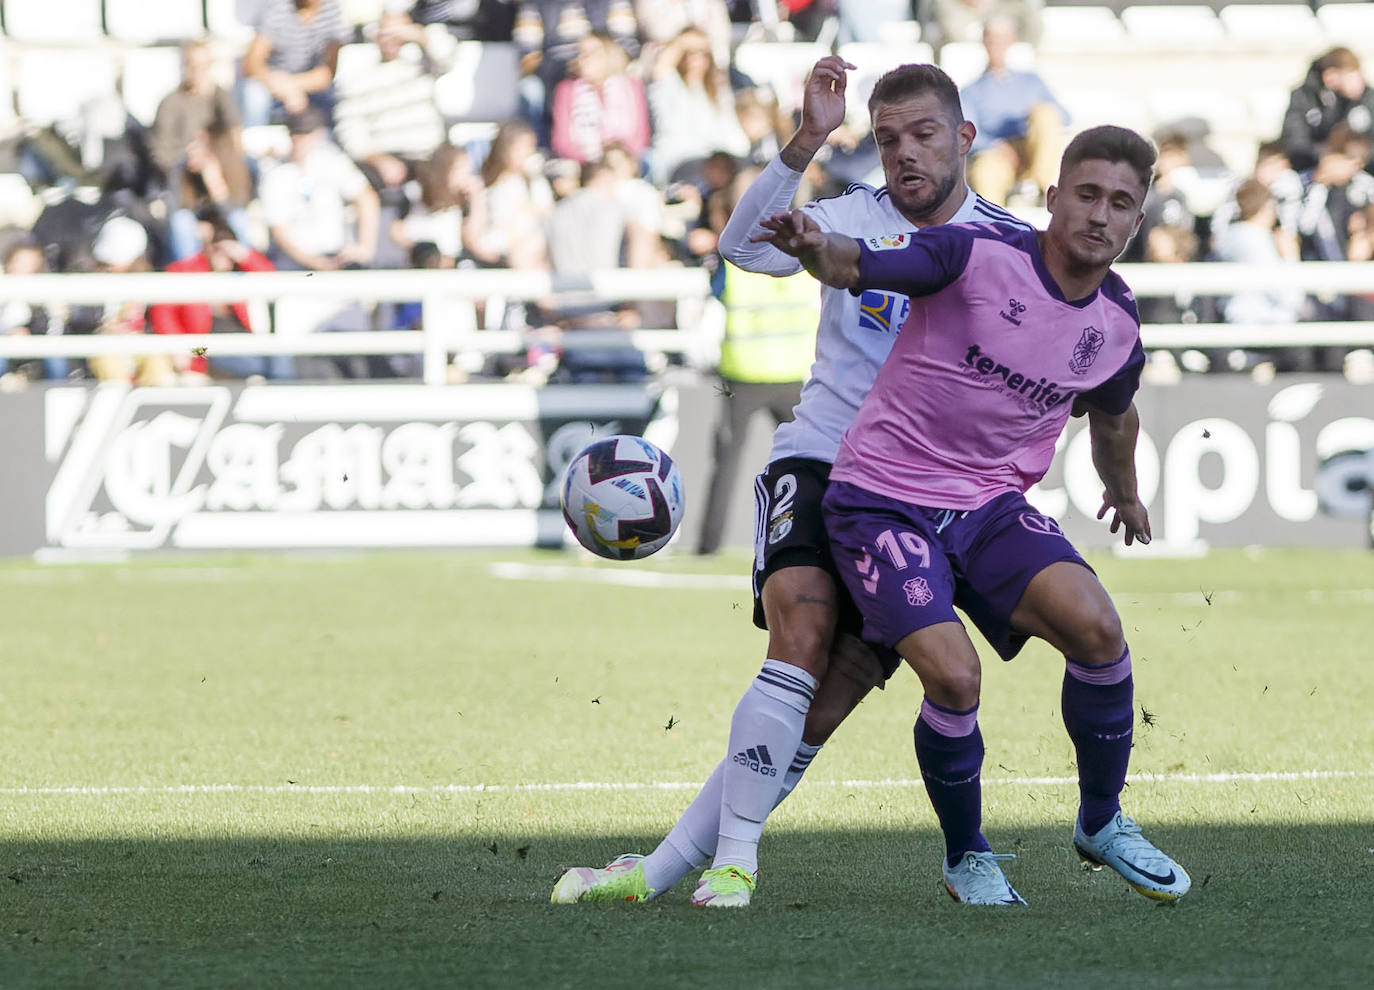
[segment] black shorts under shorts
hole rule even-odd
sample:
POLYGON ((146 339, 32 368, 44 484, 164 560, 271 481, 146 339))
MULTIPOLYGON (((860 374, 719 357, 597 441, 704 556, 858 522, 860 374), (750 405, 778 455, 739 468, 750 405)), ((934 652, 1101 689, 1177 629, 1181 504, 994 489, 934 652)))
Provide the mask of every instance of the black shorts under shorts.
MULTIPOLYGON (((795 566, 817 567, 829 573, 835 584, 838 603, 838 631, 860 638, 863 627, 863 618, 838 573, 832 555, 821 508, 831 468, 828 462, 806 458, 783 458, 769 464, 755 479, 755 552, 753 576, 754 622, 758 628, 767 630, 761 595, 765 582, 776 571, 795 566)), ((891 677, 901 663, 900 657, 891 650, 868 643, 882 662, 885 677, 891 677)))

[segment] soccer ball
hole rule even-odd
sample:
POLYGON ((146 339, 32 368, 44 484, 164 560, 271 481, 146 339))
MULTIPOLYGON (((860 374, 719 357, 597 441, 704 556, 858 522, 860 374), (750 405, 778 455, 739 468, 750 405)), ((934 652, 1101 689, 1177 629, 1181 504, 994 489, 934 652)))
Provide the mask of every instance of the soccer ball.
POLYGON ((581 451, 570 463, 562 484, 561 502, 564 518, 580 544, 597 555, 614 560, 640 559, 657 551, 669 542, 682 518, 686 502, 680 471, 666 452, 639 436, 617 435, 596 440, 581 451))

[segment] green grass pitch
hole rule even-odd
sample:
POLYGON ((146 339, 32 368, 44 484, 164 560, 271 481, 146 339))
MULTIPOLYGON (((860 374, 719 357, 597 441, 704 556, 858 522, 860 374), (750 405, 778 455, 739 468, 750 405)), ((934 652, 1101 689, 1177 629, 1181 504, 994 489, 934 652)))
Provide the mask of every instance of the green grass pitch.
POLYGON ((171 558, 57 567, 0 563, 0 987, 595 987, 852 988, 904 987, 1369 987, 1374 976, 1374 554, 1351 552, 1220 552, 1199 560, 1093 557, 1122 612, 1135 659, 1139 715, 1126 809, 1193 873, 1194 890, 1175 908, 1150 903, 1110 873, 1084 874, 1070 850, 1073 760, 1057 711, 1062 662, 1041 645, 1007 665, 987 658, 981 722, 987 745, 984 825, 994 848, 1019 854, 1007 870, 1030 908, 981 911, 952 903, 939 884, 940 839, 915 770, 910 733, 920 691, 908 670, 866 703, 825 750, 765 831, 759 891, 745 913, 691 909, 689 880, 649 905, 549 905, 559 869, 653 847, 721 755, 733 704, 763 658, 764 636, 751 627, 744 555, 597 565, 581 554, 501 553, 171 558))

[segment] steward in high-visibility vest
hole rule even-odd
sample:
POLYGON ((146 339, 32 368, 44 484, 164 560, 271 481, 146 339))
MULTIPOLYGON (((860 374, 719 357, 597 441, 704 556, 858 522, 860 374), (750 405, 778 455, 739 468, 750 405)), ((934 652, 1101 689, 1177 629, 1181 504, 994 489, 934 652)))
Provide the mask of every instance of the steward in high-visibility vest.
POLYGON ((805 380, 815 356, 815 343, 820 311, 820 285, 808 274, 802 271, 786 278, 751 272, 727 265, 722 301, 726 308, 725 331, 721 346, 719 373, 726 381, 748 383, 800 382, 805 380))
POLYGON ((751 420, 760 412, 766 412, 775 424, 790 420, 813 361, 820 306, 820 285, 804 271, 785 278, 753 273, 727 265, 721 299, 726 308, 725 331, 721 346, 719 373, 724 382, 722 406, 715 433, 712 476, 698 546, 699 553, 711 553, 720 548, 751 420))

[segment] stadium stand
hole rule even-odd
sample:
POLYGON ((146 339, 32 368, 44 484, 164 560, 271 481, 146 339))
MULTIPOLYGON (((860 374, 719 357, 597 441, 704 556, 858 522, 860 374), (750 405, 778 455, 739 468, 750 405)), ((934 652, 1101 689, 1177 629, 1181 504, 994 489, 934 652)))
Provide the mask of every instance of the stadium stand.
POLYGON ((98 43, 103 39, 101 0, 69 0, 61 6, 60 16, 55 16, 54 5, 50 0, 4 0, 2 11, 6 34, 13 40, 28 44, 77 45, 98 43))
POLYGON ((161 42, 178 42, 196 37, 204 33, 205 27, 203 11, 198 4, 184 0, 105 0, 104 11, 105 30, 112 39, 136 45, 148 45, 161 42))
POLYGON ((1326 31, 1309 6, 1300 4, 1269 4, 1239 3, 1226 5, 1219 11, 1218 16, 1230 41, 1237 44, 1263 47, 1280 37, 1288 39, 1290 45, 1317 48, 1328 42, 1326 31))
POLYGON ((452 56, 452 67, 436 81, 435 98, 440 112, 453 122, 499 122, 518 115, 519 55, 514 45, 496 43, 460 42, 452 56))
POLYGON ((1054 6, 1045 8, 1041 13, 1042 35, 1039 50, 1045 56, 1098 49, 1121 49, 1127 45, 1127 32, 1115 10, 1106 6, 1054 6))
POLYGON ((157 46, 131 49, 123 55, 120 89, 125 105, 134 118, 145 126, 152 126, 160 101, 179 85, 181 77, 181 52, 177 46, 157 46))
POLYGON ((240 19, 236 7, 238 0, 205 0, 204 8, 207 30, 210 35, 221 42, 232 45, 244 45, 252 38, 252 29, 240 19))
MULTIPOLYGON (((1253 169, 1259 144, 1276 137, 1291 95, 1315 57, 1333 45, 1349 45, 1369 66, 1374 64, 1374 3, 1324 3, 1139 0, 1050 0, 1040 13, 1040 42, 1017 44, 1010 63, 1038 72, 1071 113, 1071 131, 1103 123, 1118 123, 1149 134, 1180 126, 1197 148, 1215 155, 1194 168, 1186 185, 1188 205, 1204 227, 1212 212, 1253 169)), ((180 83, 179 40, 209 35, 221 84, 232 84, 238 59, 251 39, 254 10, 270 0, 64 0, 56 17, 54 0, 0 0, 0 137, 8 137, 17 155, 0 163, 0 224, 12 230, 30 227, 38 210, 75 196, 93 203, 106 176, 99 167, 101 141, 110 142, 112 122, 121 119, 116 94, 135 122, 149 126, 163 97, 180 83), (24 152, 65 142, 72 147, 67 169, 33 169, 24 152)), ((430 50, 434 112, 454 145, 471 155, 470 167, 478 170, 500 123, 520 117, 536 118, 515 43, 462 41, 464 25, 433 24, 412 40, 430 50)), ((732 82, 773 89, 784 117, 799 110, 805 72, 836 41, 836 24, 776 21, 735 24, 732 82)), ((883 40, 843 44, 837 52, 857 66, 849 90, 849 109, 861 134, 866 97, 880 73, 904 61, 936 60, 962 85, 977 77, 987 55, 977 40, 944 43, 913 19, 882 33, 883 40)), ((339 52, 339 95, 375 115, 379 61, 375 25, 390 0, 334 0, 357 39, 339 52)), ((711 253, 686 248, 703 202, 689 199, 640 206, 674 217, 663 240, 672 264, 696 265, 711 253)), ((247 128, 243 147, 264 172, 291 151, 284 125, 247 128)), ((393 215, 404 216, 422 161, 401 151, 410 175, 370 176, 393 215)), ((546 147, 538 161, 550 177, 570 175, 566 162, 550 162, 546 147)), ((283 328, 306 324, 296 303, 286 301, 283 328)), ((256 238, 266 237, 254 202, 248 208, 256 238)), ((461 321, 475 333, 484 324, 479 316, 461 321)), ((695 190, 704 201, 712 189, 695 190)))
POLYGON ((17 108, 20 117, 31 124, 43 127, 78 117, 83 106, 95 99, 115 92, 118 69, 116 54, 104 48, 50 48, 26 47, 19 51, 16 74, 17 108))

